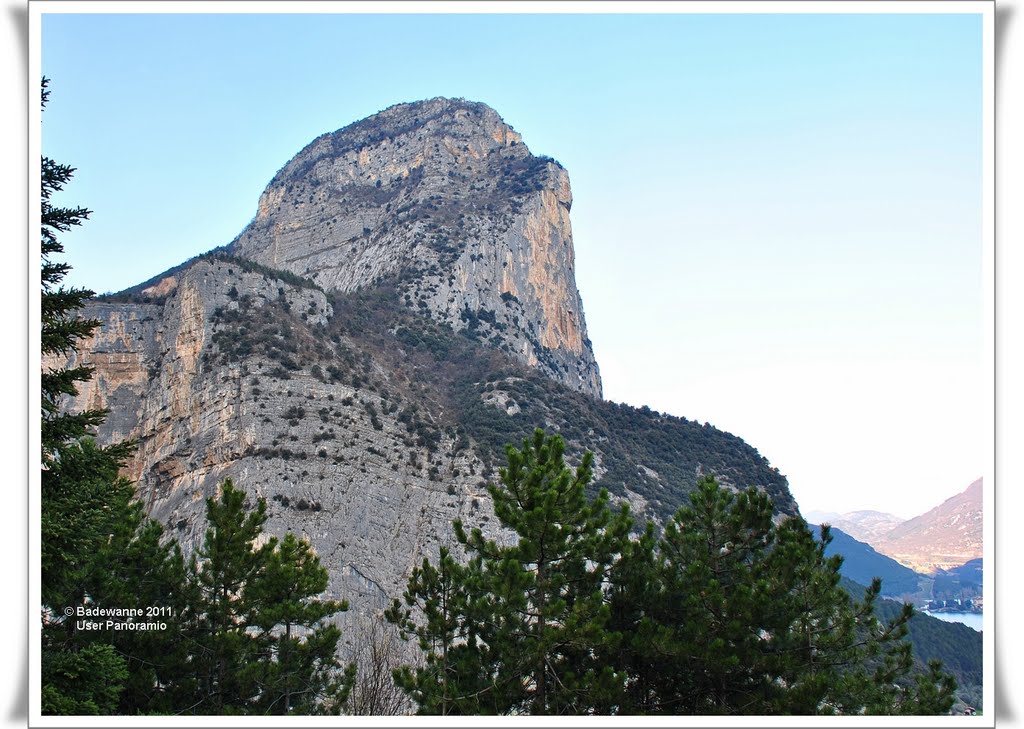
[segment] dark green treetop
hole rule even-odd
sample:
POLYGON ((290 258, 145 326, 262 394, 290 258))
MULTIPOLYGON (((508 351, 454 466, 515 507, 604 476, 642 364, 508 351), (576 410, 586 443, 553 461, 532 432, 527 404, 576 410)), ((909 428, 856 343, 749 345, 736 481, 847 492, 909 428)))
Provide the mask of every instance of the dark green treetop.
POLYGON ((276 537, 264 538, 263 528, 267 519, 265 499, 259 498, 251 509, 246 503, 246 494, 228 479, 223 483, 219 497, 207 499, 208 527, 202 547, 192 559, 188 579, 196 594, 190 607, 191 625, 186 629, 195 645, 191 651, 196 698, 188 711, 199 714, 235 714, 338 713, 351 685, 353 668, 340 665, 335 654, 341 631, 324 620, 347 608, 344 602, 317 599, 327 585, 328 575, 307 542, 289 534, 279 541, 276 537))
POLYGON ((455 521, 454 530, 466 559, 442 548, 437 564, 426 560, 414 570, 402 603, 395 601, 387 617, 416 640, 424 655, 423 664, 397 669, 395 679, 425 714, 646 714, 701 715, 944 714, 952 707, 955 682, 934 663, 923 672, 915 670, 906 635, 911 606, 884 622, 874 615, 880 587, 876 580, 860 600, 853 599, 840 582, 841 557, 827 557, 828 529, 817 540, 800 517, 775 517, 770 497, 761 490, 732 491, 708 475, 660 534, 653 523, 631 538, 628 510, 611 513, 604 492, 591 501, 583 493, 590 476, 591 458, 587 453, 574 471, 565 466, 562 440, 539 431, 519 450, 509 446, 499 485, 490 487, 496 513, 513 538, 501 544, 455 521))
POLYGON ((519 448, 507 447, 508 466, 500 470, 500 484, 489 486, 498 519, 519 538, 514 544, 501 545, 484 537, 478 528, 467 533, 460 521, 454 524, 457 539, 469 556, 467 565, 458 565, 446 550, 437 568, 426 562, 415 574, 404 597, 407 606, 420 605, 427 621, 420 623, 396 604, 391 613, 408 631, 417 634, 427 655, 426 669, 398 671, 397 679, 425 711, 444 713, 492 713, 579 714, 608 711, 625 676, 597 660, 598 648, 616 637, 604 630, 609 616, 602 585, 629 532, 628 511, 612 513, 604 490, 591 500, 584 491, 592 476, 592 454, 586 452, 574 472, 564 462, 564 440, 539 430, 519 448))
POLYGON ((612 576, 613 627, 626 635, 621 655, 637 678, 629 682, 624 706, 637 713, 710 714, 942 714, 952 706, 955 683, 934 665, 926 676, 912 676, 911 644, 904 640, 912 610, 910 605, 884 624, 874 614, 881 583, 876 581, 858 602, 840 585, 841 556, 825 556, 830 537, 826 527, 818 541, 801 518, 789 517, 775 523, 770 498, 755 489, 731 492, 710 476, 701 479, 688 507, 681 508, 655 547, 651 529, 625 553, 612 576))

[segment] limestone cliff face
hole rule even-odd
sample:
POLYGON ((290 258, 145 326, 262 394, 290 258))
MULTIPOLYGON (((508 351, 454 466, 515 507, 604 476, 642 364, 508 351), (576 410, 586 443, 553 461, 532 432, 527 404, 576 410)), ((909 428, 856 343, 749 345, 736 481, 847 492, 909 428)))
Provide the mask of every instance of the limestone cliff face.
POLYGON ((569 211, 573 202, 567 173, 556 161, 531 155, 521 137, 484 104, 439 98, 428 101, 394 106, 372 117, 315 140, 279 171, 262 195, 255 219, 229 247, 233 254, 310 278, 324 288, 351 291, 388 279, 399 282, 405 304, 457 329, 469 328, 481 338, 574 389, 601 397, 601 379, 587 334, 582 304, 574 279, 574 251, 569 211))
POLYGON ((102 443, 132 438, 139 444, 126 470, 150 516, 161 521, 188 552, 200 545, 205 529, 205 502, 226 478, 232 478, 253 498, 262 497, 269 502, 268 532, 281 536, 289 530, 309 540, 331 573, 328 595, 353 602, 354 614, 367 612, 400 593, 414 563, 452 541, 451 522, 457 518, 486 525, 490 520, 490 502, 483 485, 483 466, 472 451, 457 445, 455 433, 436 424, 431 413, 414 405, 403 383, 354 350, 344 337, 326 332, 332 309, 323 291, 278 280, 241 262, 213 258, 200 260, 143 291, 131 301, 92 303, 85 313, 102 321, 99 330, 82 348, 82 359, 95 367, 94 379, 82 385, 70 408, 105 407, 111 411, 97 436, 102 443), (412 438, 410 424, 429 438, 425 448, 412 438))

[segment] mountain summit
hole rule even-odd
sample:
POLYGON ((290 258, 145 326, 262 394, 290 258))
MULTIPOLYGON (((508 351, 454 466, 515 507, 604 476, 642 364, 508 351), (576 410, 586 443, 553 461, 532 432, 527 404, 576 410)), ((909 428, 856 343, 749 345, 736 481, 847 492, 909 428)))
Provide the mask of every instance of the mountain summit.
POLYGON ((522 139, 493 109, 481 103, 437 98, 399 105, 314 140, 279 171, 261 196, 257 216, 228 249, 236 255, 311 279, 324 288, 348 292, 389 280, 397 283, 403 301, 456 330, 472 328, 500 350, 576 390, 601 397, 601 380, 586 329, 583 307, 574 279, 574 252, 569 212, 572 202, 568 174, 556 160, 532 155, 522 139))

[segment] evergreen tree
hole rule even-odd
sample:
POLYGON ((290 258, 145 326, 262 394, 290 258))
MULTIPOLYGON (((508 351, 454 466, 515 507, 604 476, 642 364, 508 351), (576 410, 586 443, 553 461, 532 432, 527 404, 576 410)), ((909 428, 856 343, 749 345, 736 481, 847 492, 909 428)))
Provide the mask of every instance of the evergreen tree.
MULTIPOLYGON (((91 212, 82 207, 70 208, 54 206, 52 199, 71 179, 75 169, 44 156, 41 160, 41 357, 41 475, 42 709, 44 713, 98 714, 115 711, 127 676, 126 662, 103 635, 78 633, 74 611, 88 601, 94 603, 107 566, 99 556, 117 533, 138 525, 137 513, 131 504, 132 486, 117 474, 131 450, 129 442, 101 448, 91 440, 92 429, 102 421, 106 411, 95 410, 73 413, 63 409, 64 398, 77 394, 76 384, 89 380, 92 368, 67 363, 75 359, 77 344, 92 333, 99 323, 77 316, 92 291, 60 285, 71 266, 54 258, 64 250, 57 236, 86 220, 91 212)), ((42 79, 42 106, 49 100, 48 80, 42 79)))
POLYGON ((116 713, 133 715, 175 713, 188 704, 194 677, 184 619, 195 596, 187 581, 186 564, 177 542, 164 539, 164 531, 160 523, 143 517, 141 504, 134 500, 132 505, 136 512, 135 520, 125 523, 98 555, 98 563, 107 565, 93 592, 96 602, 107 605, 135 607, 153 612, 136 618, 136 622, 157 623, 167 627, 157 629, 112 631, 106 637, 126 663, 128 677, 116 713))
POLYGON ((460 565, 447 548, 441 547, 437 566, 426 559, 413 571, 404 594, 405 607, 396 600, 385 614, 386 619, 398 626, 403 640, 414 636, 424 656, 424 664, 418 667, 402 666, 394 672, 395 683, 417 703, 420 713, 446 715, 496 713, 492 706, 491 687, 484 668, 489 659, 490 649, 478 636, 478 621, 485 619, 487 606, 482 594, 481 560, 477 557, 467 565, 460 565))
POLYGON ((208 526, 202 547, 191 560, 190 577, 198 592, 195 605, 195 639, 199 647, 194 659, 199 692, 197 713, 214 714, 244 713, 245 707, 258 697, 252 637, 247 633, 252 606, 246 588, 254 581, 272 549, 272 545, 257 546, 266 518, 266 502, 260 499, 251 513, 245 508, 245 492, 235 489, 230 479, 224 482, 220 499, 209 498, 206 503, 208 526))
POLYGON ((41 667, 43 678, 41 694, 41 710, 42 714, 69 715, 102 715, 112 713, 117 706, 127 675, 125 661, 116 652, 112 645, 99 642, 92 642, 75 649, 46 646, 41 655, 41 667))
POLYGON ((267 518, 265 500, 259 498, 251 511, 246 506, 246 494, 227 479, 222 486, 220 497, 207 499, 208 529, 201 549, 192 559, 188 577, 193 594, 189 601, 190 665, 194 674, 194 697, 186 710, 196 714, 337 713, 346 699, 354 669, 342 667, 335 656, 341 631, 323 621, 348 606, 344 603, 314 598, 327 587, 327 573, 307 543, 289 534, 281 542, 274 538, 264 539, 262 530, 267 518))
POLYGON ((497 516, 519 538, 514 545, 500 545, 455 523, 456 535, 467 556, 462 563, 444 548, 436 565, 427 560, 415 569, 401 604, 396 600, 386 615, 407 636, 414 636, 425 656, 422 665, 395 670, 395 679, 425 713, 453 714, 592 713, 697 715, 730 714, 943 714, 951 708, 955 682, 934 662, 926 673, 914 673, 906 629, 912 607, 884 623, 874 615, 880 584, 876 581, 858 602, 840 584, 841 557, 826 557, 827 528, 817 541, 801 518, 775 519, 770 497, 755 489, 737 493, 721 488, 713 477, 701 478, 688 506, 681 509, 658 538, 653 524, 630 540, 628 512, 612 517, 603 494, 591 502, 583 494, 591 466, 588 454, 573 474, 564 464, 561 440, 538 433, 519 450, 508 448, 509 466, 500 470, 501 486, 491 488, 497 516))
POLYGON ((610 615, 602 587, 615 555, 623 548, 630 524, 626 509, 613 516, 604 490, 591 501, 584 492, 592 477, 592 454, 587 452, 574 472, 564 464, 564 442, 560 436, 547 437, 539 428, 520 450, 507 446, 508 466, 499 470, 501 484, 488 486, 499 521, 519 537, 514 545, 500 545, 484 538, 479 528, 467 533, 459 521, 454 524, 457 539, 469 556, 467 565, 459 565, 444 551, 437 569, 426 563, 415 573, 404 598, 407 605, 420 607, 425 622, 417 622, 412 612, 395 605, 390 615, 416 636, 427 653, 425 669, 397 671, 395 678, 407 688, 423 712, 577 714, 610 711, 623 677, 598 659, 602 648, 616 638, 605 630, 610 615))
POLYGON ((652 613, 662 596, 656 567, 657 541, 654 524, 648 523, 644 532, 626 543, 619 559, 614 563, 609 579, 607 589, 610 611, 607 630, 621 639, 603 648, 601 658, 627 676, 616 708, 617 712, 629 715, 659 713, 661 686, 665 675, 664 664, 666 653, 661 646, 667 639, 668 631, 657 622, 646 618, 652 613))
POLYGON ((326 589, 329 575, 308 543, 288 532, 280 542, 270 541, 272 547, 257 579, 250 586, 248 593, 257 608, 252 617, 253 624, 260 628, 259 649, 263 656, 262 671, 258 679, 260 687, 259 707, 267 714, 290 714, 337 713, 345 701, 353 679, 354 666, 342 667, 335 654, 341 633, 337 626, 323 623, 325 619, 348 608, 347 602, 312 599, 326 589))
POLYGON ((903 640, 912 609, 908 604, 896 618, 883 624, 873 614, 881 583, 872 584, 861 601, 854 601, 840 585, 840 556, 827 557, 828 529, 817 541, 801 518, 786 518, 776 525, 769 497, 753 489, 733 494, 708 477, 701 480, 690 501, 666 527, 656 553, 651 545, 651 530, 624 554, 613 575, 612 599, 613 627, 627 635, 621 661, 630 675, 623 705, 639 712, 679 714, 861 714, 946 713, 952 704, 954 683, 934 665, 928 675, 913 677, 909 642, 903 640), (657 671, 645 670, 643 658, 659 667, 657 671))

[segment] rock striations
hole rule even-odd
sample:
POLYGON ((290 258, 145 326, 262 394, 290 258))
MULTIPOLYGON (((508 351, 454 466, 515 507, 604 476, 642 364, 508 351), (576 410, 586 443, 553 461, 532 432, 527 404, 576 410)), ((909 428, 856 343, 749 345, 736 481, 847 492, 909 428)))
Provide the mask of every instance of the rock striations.
POLYGON ((601 380, 587 334, 581 299, 575 285, 573 241, 569 216, 572 200, 567 172, 554 160, 532 155, 518 134, 485 104, 439 98, 428 101, 398 105, 333 133, 318 137, 278 172, 261 197, 256 218, 229 247, 234 254, 311 279, 324 288, 347 292, 391 279, 399 280, 404 301, 456 329, 478 325, 496 346, 572 388, 601 397, 601 380))
POLYGON ((330 572, 329 594, 352 602, 355 615, 400 595, 413 564, 454 540, 450 522, 456 517, 499 538, 485 485, 495 479, 505 443, 518 443, 537 426, 562 433, 577 458, 583 447, 595 450, 597 482, 644 517, 662 519, 683 504, 700 473, 713 472, 733 486, 756 485, 770 492, 780 512, 797 513, 784 477, 743 440, 705 424, 604 401, 574 279, 568 178, 557 162, 534 157, 495 112, 482 104, 439 99, 396 107, 315 141, 279 172, 263 194, 255 219, 229 247, 193 259, 141 285, 93 303, 85 314, 103 323, 81 355, 96 371, 70 407, 107 407, 111 412, 97 436, 103 441, 133 438, 139 446, 127 468, 147 509, 189 550, 202 541, 205 501, 228 476, 254 497, 268 500, 271 533, 294 532, 309 539, 330 572))

